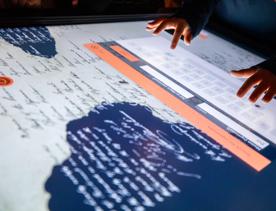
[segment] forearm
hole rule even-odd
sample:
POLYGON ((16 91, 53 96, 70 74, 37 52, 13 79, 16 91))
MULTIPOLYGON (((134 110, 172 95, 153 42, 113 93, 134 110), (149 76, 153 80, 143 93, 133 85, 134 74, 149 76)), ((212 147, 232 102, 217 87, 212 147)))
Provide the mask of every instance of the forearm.
POLYGON ((196 37, 205 26, 207 23, 210 17, 216 6, 220 0, 186 0, 183 5, 183 6, 180 11, 176 14, 177 17, 181 17, 185 19, 189 24, 192 32, 193 37, 196 37))

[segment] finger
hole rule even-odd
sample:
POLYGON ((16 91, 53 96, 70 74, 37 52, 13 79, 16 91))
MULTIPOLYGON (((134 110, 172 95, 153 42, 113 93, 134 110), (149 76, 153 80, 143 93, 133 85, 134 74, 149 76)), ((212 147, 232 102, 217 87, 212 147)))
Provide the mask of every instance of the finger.
POLYGON ((269 89, 265 95, 262 100, 266 103, 269 103, 273 98, 276 94, 276 90, 270 89, 269 89))
POLYGON ((151 26, 147 26, 146 29, 148 30, 152 30, 157 28, 160 24, 159 25, 151 26))
POLYGON ((254 68, 250 68, 246 69, 240 70, 235 70, 231 71, 231 75, 235 77, 242 78, 247 78, 251 76, 257 72, 258 70, 254 68))
POLYGON ((150 28, 151 27, 146 27, 146 31, 152 31, 156 29, 156 27, 150 28))
POLYGON ((269 87, 269 84, 268 84, 264 82, 260 83, 250 96, 249 99, 251 102, 255 103, 263 93, 267 91, 269 87))
POLYGON ((168 22, 167 21, 163 21, 154 31, 153 34, 158 35, 159 34, 169 26, 168 22))
POLYGON ((160 24, 158 25, 152 26, 148 26, 147 25, 146 30, 151 31, 156 29, 160 24))
POLYGON ((147 27, 151 28, 156 27, 162 23, 160 22, 162 22, 166 19, 163 18, 159 18, 153 21, 148 23, 147 27))
POLYGON ((259 76, 259 75, 256 74, 248 78, 239 90, 238 89, 237 96, 242 97, 255 85, 259 83, 261 80, 259 76))
POLYGON ((184 37, 184 41, 186 45, 190 45, 191 43, 192 37, 192 33, 189 27, 186 27, 184 37))
POLYGON ((174 32, 173 38, 171 46, 172 49, 175 49, 178 43, 181 38, 183 32, 185 28, 185 27, 186 26, 181 24, 177 26, 174 32))

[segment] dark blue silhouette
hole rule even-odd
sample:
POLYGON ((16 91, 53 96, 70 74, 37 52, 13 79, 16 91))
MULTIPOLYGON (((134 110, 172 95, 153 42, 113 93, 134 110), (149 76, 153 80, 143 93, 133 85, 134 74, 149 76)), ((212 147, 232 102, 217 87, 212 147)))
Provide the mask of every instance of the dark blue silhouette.
POLYGON ((27 53, 36 56, 48 58, 52 58, 57 54, 55 41, 46 27, 29 27, 27 28, 8 28, 0 29, 0 37, 2 38, 9 43, 15 46, 20 48, 27 53))
MULTIPOLYGON (((203 190, 205 184, 209 189, 212 185, 208 181, 203 182, 213 170, 221 167, 233 160, 229 154, 204 134, 186 122, 170 123, 154 116, 149 108, 135 104, 123 103, 116 104, 104 104, 97 107, 85 117, 71 122, 67 125, 67 141, 71 150, 71 156, 53 169, 52 173, 45 186, 46 190, 52 195, 49 204, 50 211, 81 211, 96 210, 100 207, 105 210, 123 210, 123 206, 127 206, 132 210, 139 205, 147 209, 166 210, 166 202, 170 202, 171 198, 176 198, 175 204, 179 203, 177 197, 182 197, 181 203, 190 197, 189 193, 193 194, 195 185, 200 185, 203 190), (146 193, 150 200, 146 201, 129 185, 130 181, 134 181, 138 188, 146 193), (163 190, 145 176, 145 170, 167 189, 163 190), (175 185, 167 185, 160 176, 165 175, 175 185), (114 191, 113 195, 105 189, 104 182, 114 191), (148 183, 143 185, 135 179, 142 178, 148 183), (118 186, 123 184, 127 190, 128 195, 118 186), (135 204, 135 200, 130 202, 131 197, 137 199, 140 205, 135 204), (158 195, 164 200, 158 201, 154 194, 158 195), (119 157, 127 166, 119 162, 119 157), (126 176, 130 180, 124 180, 126 176)), ((227 176, 227 171, 221 174, 227 176)), ((216 173, 221 176, 219 169, 216 173)))

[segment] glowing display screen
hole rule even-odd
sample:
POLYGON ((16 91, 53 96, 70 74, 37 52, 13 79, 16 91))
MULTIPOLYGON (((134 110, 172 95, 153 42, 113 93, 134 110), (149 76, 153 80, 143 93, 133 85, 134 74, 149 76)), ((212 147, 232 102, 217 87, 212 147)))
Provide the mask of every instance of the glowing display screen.
POLYGON ((175 50, 169 49, 171 36, 165 33, 158 37, 153 37, 144 30, 146 22, 121 23, 21 28, 0 28, 0 178, 0 210, 79 211, 104 210, 275 210, 276 176, 275 156, 276 124, 276 104, 250 103, 245 99, 239 99, 234 95, 244 81, 230 77, 228 70, 243 68, 260 63, 263 59, 208 32, 203 32, 188 48, 182 44, 175 50))

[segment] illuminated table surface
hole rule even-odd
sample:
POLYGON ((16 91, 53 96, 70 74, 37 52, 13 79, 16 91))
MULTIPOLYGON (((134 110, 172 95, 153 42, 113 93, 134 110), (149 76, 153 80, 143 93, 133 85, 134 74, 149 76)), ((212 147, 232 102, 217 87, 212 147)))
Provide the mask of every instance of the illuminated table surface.
POLYGON ((275 101, 266 105, 259 101, 255 104, 251 104, 245 99, 238 99, 234 94, 244 81, 230 77, 229 70, 249 67, 262 61, 263 59, 210 33, 204 31, 189 47, 181 43, 176 50, 169 50, 171 35, 163 33, 160 37, 153 37, 145 30, 146 22, 118 23, 5 29, 0 29, 0 135, 0 210, 44 211, 77 210, 245 210, 275 210, 276 176, 275 156, 276 124, 276 108, 275 101))

